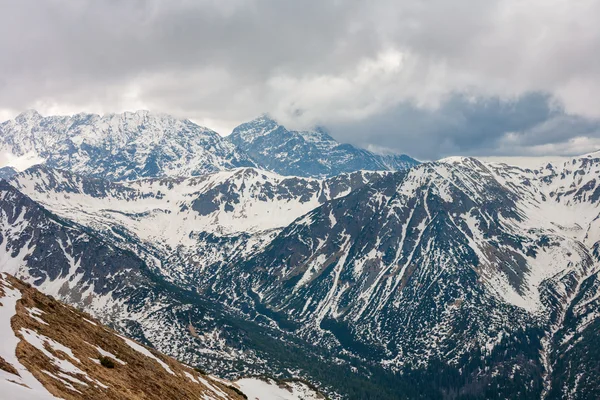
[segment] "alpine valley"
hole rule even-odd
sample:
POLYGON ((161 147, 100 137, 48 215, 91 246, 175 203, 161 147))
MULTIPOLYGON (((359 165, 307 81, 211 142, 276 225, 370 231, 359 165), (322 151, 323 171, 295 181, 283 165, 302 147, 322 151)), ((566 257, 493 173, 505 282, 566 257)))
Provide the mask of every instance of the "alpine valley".
POLYGON ((460 157, 422 164, 403 154, 384 156, 339 143, 322 129, 306 132, 290 131, 265 115, 238 127, 226 138, 193 123, 146 112, 102 116, 44 117, 30 111, 0 125, 0 150, 16 160, 39 163, 21 172, 6 168, 0 186, 0 270, 28 282, 42 292, 86 312, 117 331, 182 362, 226 379, 260 375, 304 380, 334 399, 600 399, 598 369, 600 358, 600 152, 530 169, 460 157))

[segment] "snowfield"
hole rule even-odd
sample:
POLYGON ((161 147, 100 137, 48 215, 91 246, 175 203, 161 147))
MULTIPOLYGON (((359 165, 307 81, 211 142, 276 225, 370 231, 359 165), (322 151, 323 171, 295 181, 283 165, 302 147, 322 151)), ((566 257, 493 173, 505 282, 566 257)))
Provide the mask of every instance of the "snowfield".
POLYGON ((316 393, 304 384, 300 382, 284 382, 279 384, 273 380, 264 380, 256 378, 244 378, 235 382, 240 388, 242 392, 247 395, 249 400, 320 400, 325 398, 316 393))

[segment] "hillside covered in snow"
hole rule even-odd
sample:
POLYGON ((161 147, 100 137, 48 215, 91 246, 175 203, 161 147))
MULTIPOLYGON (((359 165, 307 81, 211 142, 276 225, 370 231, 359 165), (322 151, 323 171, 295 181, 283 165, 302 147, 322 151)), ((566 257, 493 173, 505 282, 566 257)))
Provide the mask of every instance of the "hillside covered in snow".
MULTIPOLYGON (((333 398, 503 398, 586 399, 600 396, 596 378, 598 327, 600 323, 600 154, 593 153, 528 169, 461 156, 420 164, 401 171, 355 171, 332 176, 324 169, 298 177, 250 166, 218 167, 195 176, 160 176, 114 179, 63 166, 59 169, 46 162, 10 176, 0 183, 0 270, 12 274, 60 300, 85 311, 118 331, 185 363, 229 379, 267 375, 285 382, 308 381, 333 398)), ((324 132, 291 132, 266 117, 236 130, 243 143, 273 143, 266 158, 279 153, 284 165, 292 165, 296 152, 315 155, 316 148, 336 155, 336 146, 324 132)), ((257 164, 252 148, 232 147, 257 164)), ((252 391, 270 382, 249 382, 252 391)), ((302 390, 288 385, 286 393, 302 390)))

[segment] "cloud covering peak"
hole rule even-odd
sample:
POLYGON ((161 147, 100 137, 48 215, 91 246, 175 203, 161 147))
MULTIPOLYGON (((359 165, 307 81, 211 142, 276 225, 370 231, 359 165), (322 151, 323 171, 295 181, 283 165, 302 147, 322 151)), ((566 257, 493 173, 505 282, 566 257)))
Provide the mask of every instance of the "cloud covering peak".
POLYGON ((296 129, 316 125, 327 126, 338 140, 410 153, 419 158, 436 158, 450 154, 563 153, 598 145, 600 104, 600 26, 595 19, 600 12, 599 1, 535 0, 447 1, 387 0, 305 0, 231 0, 78 1, 52 0, 46 2, 1 0, 4 19, 0 27, 0 117, 13 117, 24 109, 35 108, 43 113, 112 112, 144 108, 188 118, 226 133, 234 126, 266 110, 285 125, 296 129))

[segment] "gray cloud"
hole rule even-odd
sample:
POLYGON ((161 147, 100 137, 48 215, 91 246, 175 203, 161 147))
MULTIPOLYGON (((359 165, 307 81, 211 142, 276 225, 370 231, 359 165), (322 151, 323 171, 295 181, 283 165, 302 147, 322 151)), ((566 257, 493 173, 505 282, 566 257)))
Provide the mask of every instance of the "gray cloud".
POLYGON ((364 147, 392 149, 399 152, 403 151, 422 159, 433 159, 454 155, 507 155, 514 156, 559 154, 564 155, 578 155, 600 148, 600 120, 593 119, 569 114, 546 93, 529 93, 512 99, 502 99, 498 97, 473 98, 465 95, 454 94, 445 99, 440 106, 434 109, 419 108, 408 101, 384 112, 353 123, 340 123, 329 127, 333 136, 343 136, 352 142, 364 147))
POLYGON ((0 116, 6 116, 34 107, 45 113, 118 112, 128 109, 146 108, 196 120, 223 131, 266 110, 296 129, 317 124, 329 126, 339 140, 412 152, 418 157, 433 158, 451 153, 498 154, 512 152, 528 154, 569 152, 596 144, 596 119, 600 114, 600 38, 600 1, 537 0, 460 0, 449 3, 443 0, 302 0, 140 0, 134 1, 0 0, 3 19, 0 28, 0 116))

